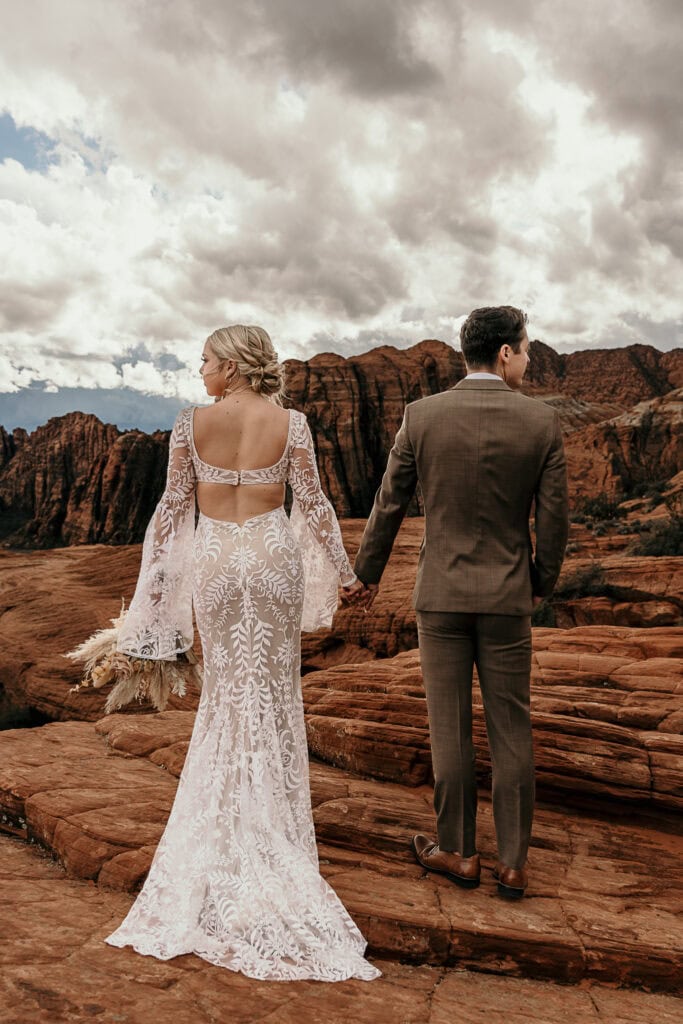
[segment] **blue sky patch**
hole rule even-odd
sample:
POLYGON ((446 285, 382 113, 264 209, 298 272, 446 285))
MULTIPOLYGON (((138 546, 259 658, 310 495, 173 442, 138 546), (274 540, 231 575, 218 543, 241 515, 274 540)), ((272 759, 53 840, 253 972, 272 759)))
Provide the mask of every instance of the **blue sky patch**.
POLYGON ((13 159, 21 163, 26 169, 42 171, 51 163, 56 162, 57 158, 53 151, 55 143, 49 136, 31 127, 18 127, 11 115, 5 112, 0 115, 0 161, 7 159, 13 159))

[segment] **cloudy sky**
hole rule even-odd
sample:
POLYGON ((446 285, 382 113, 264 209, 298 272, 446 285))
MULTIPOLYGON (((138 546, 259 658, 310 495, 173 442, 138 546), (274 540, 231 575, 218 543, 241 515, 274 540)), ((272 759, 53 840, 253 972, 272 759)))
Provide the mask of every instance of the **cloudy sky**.
POLYGON ((56 395, 76 409, 80 396, 108 393, 112 405, 146 406, 164 427, 180 403, 203 399, 196 372, 203 339, 225 322, 259 322, 271 332, 282 358, 332 351, 348 355, 388 342, 403 348, 429 336, 455 343, 462 317, 474 306, 509 302, 528 309, 531 334, 564 351, 645 341, 665 350, 681 343, 683 225, 681 159, 682 11, 678 0, 111 0, 0 0, 0 330, 0 396, 14 409, 38 402, 37 423, 56 395))

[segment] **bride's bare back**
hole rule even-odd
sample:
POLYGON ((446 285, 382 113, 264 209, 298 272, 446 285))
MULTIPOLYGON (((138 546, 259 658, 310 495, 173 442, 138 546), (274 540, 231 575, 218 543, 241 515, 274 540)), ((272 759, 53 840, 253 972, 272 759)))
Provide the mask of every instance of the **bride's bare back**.
MULTIPOLYGON (((231 395, 209 407, 194 409, 193 420, 195 450, 202 461, 212 466, 230 470, 248 470, 270 467, 279 461, 286 447, 289 423, 289 412, 257 394, 246 392, 231 395)), ((229 521, 241 524, 283 504, 285 490, 283 483, 241 484, 211 483, 198 480, 196 495, 200 511, 209 518, 229 521)))

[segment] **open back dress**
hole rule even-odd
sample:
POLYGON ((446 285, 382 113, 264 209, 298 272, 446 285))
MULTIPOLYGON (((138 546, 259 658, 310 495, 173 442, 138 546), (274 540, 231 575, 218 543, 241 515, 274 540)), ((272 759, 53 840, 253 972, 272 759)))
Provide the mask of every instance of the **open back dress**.
POLYGON ((193 435, 193 407, 180 411, 171 434, 167 485, 145 534, 139 580, 118 641, 118 649, 138 658, 173 659, 193 644, 192 605, 202 646, 205 678, 191 739, 170 816, 143 887, 122 924, 105 941, 165 960, 190 951, 213 963, 261 979, 371 980, 381 972, 364 958, 366 942, 332 888, 319 873, 310 796, 307 749, 300 681, 300 631, 330 624, 337 602, 337 585, 354 581, 334 511, 321 489, 310 431, 304 413, 290 410, 287 443, 278 463, 266 468, 235 471, 208 465, 197 453, 193 435), (238 524, 194 513, 197 480, 227 486, 288 481, 293 497, 291 520, 283 505, 238 524))

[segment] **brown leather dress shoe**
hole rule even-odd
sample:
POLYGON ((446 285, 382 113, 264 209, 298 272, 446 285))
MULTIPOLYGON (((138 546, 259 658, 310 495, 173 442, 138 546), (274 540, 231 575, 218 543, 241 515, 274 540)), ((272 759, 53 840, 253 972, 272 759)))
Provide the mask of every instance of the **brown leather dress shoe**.
POLYGON ((522 898, 528 885, 528 876, 525 869, 513 869, 505 866, 502 862, 498 862, 493 872, 494 878, 498 881, 497 890, 499 895, 505 898, 514 900, 522 898))
POLYGON ((444 875, 463 888, 477 888, 480 883, 480 861, 478 853, 469 858, 462 857, 458 852, 449 852, 441 850, 438 845, 419 833, 411 841, 411 847, 417 860, 424 868, 444 875))

